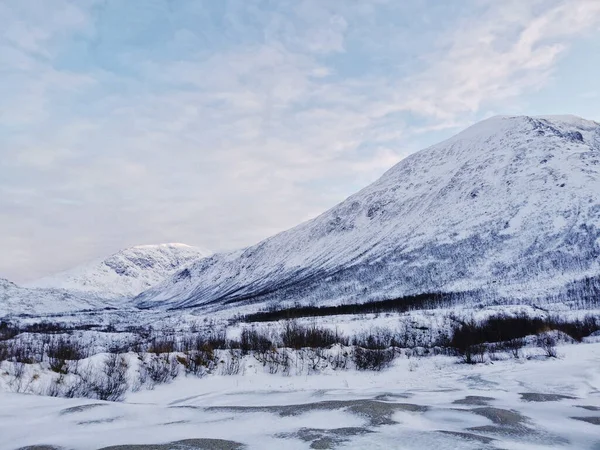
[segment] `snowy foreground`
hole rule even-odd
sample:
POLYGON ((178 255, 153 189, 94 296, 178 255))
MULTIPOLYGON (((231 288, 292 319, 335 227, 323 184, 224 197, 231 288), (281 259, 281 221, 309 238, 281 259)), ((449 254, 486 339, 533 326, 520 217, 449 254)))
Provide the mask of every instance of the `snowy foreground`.
POLYGON ((274 449, 341 448, 364 449, 539 449, 543 448, 600 449, 600 342, 559 346, 557 358, 511 359, 476 365, 458 364, 456 357, 397 358, 391 368, 378 372, 341 371, 305 376, 270 375, 259 368, 247 367, 244 374, 232 376, 180 377, 170 384, 127 394, 124 403, 115 403, 84 399, 69 399, 0 392, 0 449, 12 450, 29 446, 47 446, 34 448, 97 449, 106 447, 160 449, 274 449))

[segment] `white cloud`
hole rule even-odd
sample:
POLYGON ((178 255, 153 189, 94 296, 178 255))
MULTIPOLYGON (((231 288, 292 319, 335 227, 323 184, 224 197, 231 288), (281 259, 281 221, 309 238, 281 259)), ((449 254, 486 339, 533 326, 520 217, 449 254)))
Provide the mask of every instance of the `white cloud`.
POLYGON ((514 98, 528 90, 542 88, 548 80, 559 56, 567 47, 566 39, 585 33, 600 22, 600 3, 593 0, 571 0, 558 2, 521 1, 489 2, 490 6, 479 16, 470 18, 457 25, 456 31, 442 39, 442 49, 428 57, 430 64, 426 70, 409 79, 410 95, 397 100, 401 106, 417 114, 433 116, 442 120, 455 119, 460 115, 477 113, 483 106, 501 103, 514 98))

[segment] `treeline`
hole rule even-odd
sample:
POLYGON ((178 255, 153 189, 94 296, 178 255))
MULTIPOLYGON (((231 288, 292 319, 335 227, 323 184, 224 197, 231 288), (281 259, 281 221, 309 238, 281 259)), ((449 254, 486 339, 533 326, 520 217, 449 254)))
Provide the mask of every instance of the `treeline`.
POLYGON ((525 314, 520 314, 513 316, 505 314, 499 314, 479 322, 473 321, 460 323, 453 331, 449 346, 458 350, 464 350, 470 346, 485 343, 494 343, 507 341, 554 330, 562 332, 579 342, 584 338, 599 330, 600 324, 599 318, 590 314, 581 320, 568 321, 562 320, 555 316, 545 317, 532 317, 525 314))
POLYGON ((69 324, 45 321, 28 324, 18 323, 7 320, 0 319, 0 340, 6 340, 23 333, 44 334, 48 334, 71 333, 77 331, 95 331, 108 333, 116 331, 114 326, 110 325, 76 324, 69 324))
POLYGON ((537 336, 536 345, 544 350, 546 356, 555 357, 557 340, 550 332, 561 332, 578 342, 600 330, 600 317, 588 314, 584 319, 568 320, 563 320, 555 316, 543 317, 532 317, 525 314, 518 314, 514 316, 503 314, 499 314, 480 321, 459 322, 452 331, 452 336, 447 345, 462 356, 467 363, 483 362, 486 354, 491 354, 501 351, 510 353, 518 359, 521 350, 526 344, 524 339, 528 336, 537 336))
POLYGON ((337 315, 351 315, 372 313, 405 312, 413 310, 451 307, 458 303, 467 294, 443 293, 427 293, 385 300, 363 303, 344 304, 331 306, 295 306, 288 308, 272 309, 242 316, 240 320, 244 322, 263 322, 311 317, 317 317, 337 315))

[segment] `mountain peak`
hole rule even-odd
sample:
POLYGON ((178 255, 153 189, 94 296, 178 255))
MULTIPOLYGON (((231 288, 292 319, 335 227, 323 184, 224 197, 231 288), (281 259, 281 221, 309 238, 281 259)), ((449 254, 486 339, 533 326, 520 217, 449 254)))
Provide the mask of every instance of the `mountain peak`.
POLYGON ((318 217, 235 254, 219 255, 191 264, 186 277, 174 276, 137 297, 141 306, 189 307, 207 304, 255 301, 295 301, 318 302, 367 301, 426 292, 484 290, 489 299, 504 295, 529 296, 556 293, 569 281, 600 272, 600 124, 574 116, 498 116, 481 121, 445 141, 413 154, 396 164, 378 180, 318 217))
POLYGON ((96 260, 77 267, 27 284, 28 287, 61 289, 84 296, 110 299, 125 298, 132 298, 144 290, 161 281, 166 277, 196 260, 210 255, 210 251, 179 243, 140 245, 124 249, 105 258, 96 260))
POLYGON ((557 132, 574 129, 584 132, 596 129, 599 125, 596 121, 589 120, 573 115, 543 115, 539 116, 517 115, 496 115, 480 121, 472 125, 463 131, 454 136, 449 140, 457 140, 479 136, 486 136, 516 132, 537 131, 541 133, 545 131, 551 132, 552 131, 557 132))
POLYGON ((476 126, 481 123, 488 122, 511 120, 521 120, 525 121, 538 120, 542 120, 554 123, 558 123, 569 124, 573 126, 585 125, 590 126, 597 125, 596 121, 585 119, 576 115, 567 114, 557 115, 495 115, 484 119, 471 126, 476 126))
POLYGON ((121 251, 125 251, 129 249, 140 249, 144 250, 148 249, 165 248, 189 248, 187 249, 193 248, 192 246, 182 243, 162 243, 158 244, 148 244, 136 245, 123 250, 121 251))

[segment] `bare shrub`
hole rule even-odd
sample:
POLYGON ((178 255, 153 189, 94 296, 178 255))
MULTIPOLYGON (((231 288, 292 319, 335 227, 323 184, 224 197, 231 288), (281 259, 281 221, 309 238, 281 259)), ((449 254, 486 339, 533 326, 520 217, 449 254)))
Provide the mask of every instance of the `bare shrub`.
POLYGON ((475 344, 470 346, 469 346, 460 352, 463 363, 470 364, 485 363, 485 356, 487 348, 486 344, 475 344))
POLYGON ((321 328, 314 325, 307 327, 299 325, 296 321, 286 321, 284 328, 281 333, 280 339, 284 347, 297 349, 306 348, 324 348, 329 347, 335 344, 348 345, 348 339, 337 331, 333 331, 327 328, 321 328))
POLYGON ((10 344, 6 342, 2 341, 0 341, 0 362, 5 361, 9 359, 10 351, 10 344))
POLYGON ((187 374, 192 374, 196 376, 203 376, 215 367, 215 359, 216 359, 214 351, 208 346, 205 350, 194 350, 182 356, 178 356, 177 359, 184 367, 187 374))
POLYGON ((17 338, 3 343, 3 348, 0 352, 4 354, 3 360, 23 363, 28 364, 32 364, 41 363, 43 359, 43 349, 33 343, 35 342, 17 338))
POLYGON ((176 351, 176 340, 174 335, 164 335, 160 336, 155 336, 151 339, 150 344, 148 348, 148 352, 156 355, 167 354, 172 353, 176 351))
POLYGON ((44 390, 44 395, 54 397, 64 397, 63 387, 65 383, 65 379, 63 374, 61 374, 56 378, 52 378, 47 386, 45 392, 44 390))
POLYGON ((128 365, 126 358, 122 355, 110 354, 105 358, 101 375, 95 379, 94 388, 99 400, 118 401, 122 399, 128 387, 127 376, 128 365))
POLYGON ((218 329, 205 333, 196 333, 191 336, 185 337, 178 346, 178 351, 186 353, 194 351, 212 351, 218 349, 227 349, 232 347, 226 338, 226 331, 223 329, 218 329))
POLYGON ((397 346, 403 346, 408 347, 412 337, 412 344, 415 345, 415 340, 407 328, 405 328, 405 334, 400 335, 392 332, 391 330, 382 328, 376 328, 367 332, 363 332, 355 336, 352 341, 353 345, 366 349, 384 349, 397 346))
MULTIPOLYGON (((290 372, 291 362, 287 349, 284 348, 280 349, 273 347, 270 349, 261 353, 255 353, 254 355, 257 361, 263 365, 267 370, 271 374, 281 373, 288 376, 290 372)), ((305 355, 306 351, 302 351, 301 354, 302 359, 305 355)))
POLYGON ((543 350, 545 354, 545 356, 555 358, 557 357, 556 340, 554 337, 548 334, 543 334, 538 336, 536 340, 537 342, 537 346, 543 350))
POLYGON ((478 344, 473 346, 472 345, 473 353, 475 356, 475 362, 478 363, 484 363, 485 361, 485 356, 487 348, 485 344, 478 344))
POLYGON ((344 370, 348 368, 348 363, 350 356, 348 351, 340 347, 340 348, 335 355, 329 356, 328 360, 330 367, 334 370, 344 370))
POLYGON ((11 378, 9 384, 14 391, 20 393, 25 391, 28 384, 25 379, 26 377, 26 364, 22 362, 15 361, 10 364, 9 367, 8 373, 11 378))
POLYGON ((268 337, 260 333, 254 329, 244 328, 241 333, 239 342, 241 350, 243 354, 247 354, 252 351, 263 353, 266 352, 272 348, 274 344, 268 337))
POLYGON ((358 370, 368 370, 379 371, 389 366, 395 357, 395 352, 391 349, 365 349, 361 347, 354 347, 352 355, 355 366, 358 370))
POLYGON ((306 350, 307 359, 309 364, 308 369, 309 369, 309 373, 313 373, 318 372, 321 368, 322 364, 326 361, 326 357, 322 348, 312 348, 306 350))
POLYGON ((221 366, 221 374, 230 376, 239 374, 241 369, 241 356, 236 349, 231 349, 228 353, 226 358, 221 366))
POLYGON ((79 342, 65 337, 60 337, 50 341, 47 351, 47 355, 49 358, 53 358, 65 360, 78 360, 83 359, 89 356, 83 345, 79 342))
POLYGON ((62 391, 56 387, 50 389, 54 390, 57 389, 63 396, 71 398, 77 397, 96 398, 101 400, 114 401, 121 401, 128 387, 127 374, 128 366, 126 358, 122 355, 110 354, 104 358, 101 368, 95 367, 91 362, 82 370, 78 370, 73 373, 74 377, 72 382, 68 385, 64 382, 65 378, 60 376, 57 379, 57 384, 64 383, 62 391))
POLYGON ((505 349, 511 354, 514 359, 519 359, 521 354, 521 349, 524 347, 525 343, 523 339, 519 338, 515 338, 505 342, 504 345, 505 349))
POLYGON ((167 354, 160 354, 158 355, 149 355, 148 361, 144 360, 140 368, 142 378, 149 380, 150 388, 158 384, 163 384, 168 382, 177 376, 178 368, 178 363, 177 359, 167 354))
POLYGON ((47 355, 50 369, 55 372, 64 374, 68 373, 68 365, 67 361, 77 361, 85 358, 88 356, 83 345, 79 342, 63 337, 58 337, 60 338, 50 340, 47 349, 47 355))
POLYGON ((266 368, 270 374, 274 374, 278 372, 280 368, 281 362, 280 357, 285 354, 287 358, 287 352, 283 351, 280 352, 277 348, 272 348, 264 352, 255 354, 255 358, 266 368))

